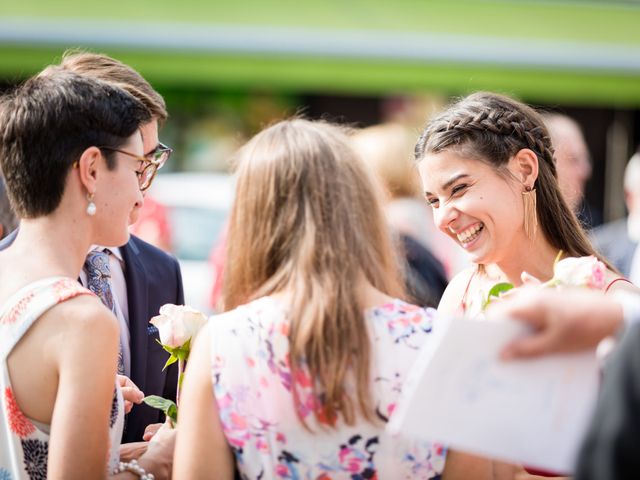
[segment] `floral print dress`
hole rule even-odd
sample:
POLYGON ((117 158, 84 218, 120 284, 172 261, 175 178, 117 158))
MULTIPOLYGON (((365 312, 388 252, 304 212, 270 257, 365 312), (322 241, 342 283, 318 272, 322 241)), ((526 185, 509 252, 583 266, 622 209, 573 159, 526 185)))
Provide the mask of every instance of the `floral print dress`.
POLYGON ((210 328, 213 388, 226 438, 234 453, 238 469, 243 479, 396 479, 439 479, 444 467, 446 451, 442 446, 401 437, 391 437, 383 430, 396 405, 407 375, 423 343, 428 340, 435 311, 411 305, 399 300, 367 310, 365 314, 372 346, 371 390, 380 422, 373 424, 362 419, 350 427, 337 418, 336 428, 329 428, 330 421, 324 419, 316 420, 314 413, 318 403, 311 390, 311 379, 302 372, 298 378, 302 415, 311 431, 304 428, 296 415, 292 393, 292 375, 289 363, 288 321, 285 309, 272 297, 264 297, 227 313, 213 317, 206 328, 210 328))
MULTIPOLYGON (((21 410, 14 396, 7 366, 7 358, 14 347, 39 317, 52 307, 78 295, 94 295, 90 291, 84 288, 74 279, 63 277, 51 277, 34 282, 21 289, 8 300, 0 311, 0 346, 1 364, 0 385, 2 389, 0 424, 0 480, 18 479, 43 480, 47 478, 47 470, 49 435, 49 426, 40 424, 27 418, 21 410)), ((109 421, 111 446, 107 466, 108 472, 113 471, 117 466, 119 459, 119 448, 124 419, 123 401, 121 392, 116 382, 109 421)), ((84 407, 80 403, 78 408, 84 407)))

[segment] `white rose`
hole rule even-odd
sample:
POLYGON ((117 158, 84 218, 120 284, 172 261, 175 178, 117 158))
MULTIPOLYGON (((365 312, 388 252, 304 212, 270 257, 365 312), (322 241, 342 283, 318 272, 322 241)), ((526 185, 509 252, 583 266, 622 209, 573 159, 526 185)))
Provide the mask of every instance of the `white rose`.
POLYGON ((587 287, 596 289, 600 289, 604 287, 606 268, 603 263, 593 256, 586 257, 572 257, 563 259, 557 262, 554 268, 554 283, 558 285, 587 287))
POLYGON ((163 345, 173 348, 179 347, 183 345, 190 339, 195 336, 200 329, 206 324, 207 318, 204 314, 188 306, 179 306, 171 304, 164 304, 159 311, 159 315, 152 318, 149 322, 159 329, 160 340, 163 345))

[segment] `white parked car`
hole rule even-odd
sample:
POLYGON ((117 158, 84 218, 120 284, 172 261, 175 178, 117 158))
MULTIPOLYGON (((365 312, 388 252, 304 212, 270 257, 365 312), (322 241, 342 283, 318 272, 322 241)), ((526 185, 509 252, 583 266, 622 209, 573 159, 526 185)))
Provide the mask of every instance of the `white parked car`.
POLYGON ((204 173, 190 173, 167 173, 158 175, 149 191, 149 195, 167 208, 172 241, 173 253, 178 259, 181 266, 186 304, 198 309, 205 313, 211 313, 212 309, 209 303, 213 283, 214 273, 209 262, 209 256, 224 228, 233 201, 234 189, 233 177, 226 174, 204 173))

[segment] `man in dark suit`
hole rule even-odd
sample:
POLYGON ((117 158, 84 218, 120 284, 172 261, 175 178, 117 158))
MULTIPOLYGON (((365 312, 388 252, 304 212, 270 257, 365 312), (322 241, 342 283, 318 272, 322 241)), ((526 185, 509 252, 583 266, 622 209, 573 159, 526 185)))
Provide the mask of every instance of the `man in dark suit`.
POLYGON ((640 238, 640 153, 636 153, 629 161, 626 167, 624 177, 624 188, 625 202, 629 213, 627 217, 603 225, 593 230, 592 238, 595 248, 616 267, 625 277, 635 281, 640 280, 640 271, 631 271, 638 269, 633 269, 634 257, 640 238))
MULTIPOLYGON (((157 329, 149 324, 149 320, 158 313, 161 306, 167 303, 184 304, 183 288, 179 264, 175 258, 132 235, 128 243, 117 249, 109 249, 110 280, 115 302, 114 313, 121 326, 121 349, 124 359, 123 364, 124 372, 145 395, 159 395, 175 401, 177 384, 177 363, 162 371, 168 355, 156 341, 159 337, 157 329)), ((168 117, 164 100, 138 72, 116 60, 104 55, 82 52, 64 54, 61 65, 48 67, 39 75, 46 75, 49 69, 62 69, 105 82, 121 88, 136 98, 149 110, 152 120, 140 127, 143 139, 144 155, 149 161, 140 174, 141 189, 145 190, 151 183, 157 170, 169 157, 172 150, 158 142, 158 124, 168 117)), ((126 418, 122 442, 142 441, 146 426, 165 420, 161 412, 144 404, 134 406, 126 418)), ((4 249, 14 241, 15 233, 0 242, 0 249, 4 249)), ((80 276, 85 286, 87 273, 83 271, 80 276)), ((137 218, 131 218, 130 223, 134 224, 137 218)))
MULTIPOLYGON (((149 320, 158 313, 161 306, 167 303, 179 305, 184 304, 183 286, 179 264, 176 259, 144 241, 132 235, 128 243, 120 248, 125 266, 125 278, 128 302, 130 345, 131 358, 130 379, 147 395, 159 395, 175 401, 178 376, 177 363, 162 371, 168 355, 157 341, 159 337, 157 329, 149 324, 149 320)), ((140 404, 133 407, 126 420, 123 443, 141 440, 145 429, 148 425, 164 421, 164 417, 159 411, 144 404, 140 404)))

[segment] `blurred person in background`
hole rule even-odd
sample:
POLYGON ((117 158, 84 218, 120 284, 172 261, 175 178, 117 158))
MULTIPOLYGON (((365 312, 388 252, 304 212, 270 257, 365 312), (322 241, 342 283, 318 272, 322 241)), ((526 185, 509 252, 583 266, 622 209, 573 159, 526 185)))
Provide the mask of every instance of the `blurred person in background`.
POLYGON ((0 176, 0 239, 5 237, 16 228, 18 224, 18 220, 10 204, 5 185, 4 179, 0 176))
POLYGON ((452 259, 458 257, 453 243, 434 227, 431 210, 420 195, 420 187, 416 168, 411 159, 413 144, 415 140, 404 126, 390 123, 375 126, 355 131, 351 138, 354 148, 366 165, 371 167, 373 172, 383 187, 383 203, 386 218, 396 238, 397 247, 401 255, 406 261, 404 267, 405 284, 414 301, 424 306, 437 306, 448 282, 443 262, 452 270, 453 266, 452 259))
POLYGON ((640 153, 635 153, 629 161, 625 169, 623 186, 624 190, 624 198, 628 213, 626 218, 613 221, 594 229, 592 233, 592 237, 597 250, 601 253, 626 277, 636 284, 640 286, 640 256, 637 252, 640 239, 640 153))
MULTIPOLYGON (((106 254, 108 261, 108 289, 113 299, 112 308, 120 324, 121 344, 121 372, 133 382, 145 395, 158 395, 175 400, 178 372, 175 364, 163 369, 168 355, 158 343, 159 337, 157 329, 149 325, 149 319, 158 314, 159 308, 166 303, 183 304, 184 300, 180 268, 176 259, 135 236, 131 236, 124 246, 105 249, 95 244, 87 259, 94 258, 101 253, 106 254)), ((128 92, 147 109, 150 119, 140 126, 143 143, 143 156, 146 160, 139 174, 142 190, 149 188, 157 170, 169 157, 171 150, 158 141, 158 125, 168 117, 164 100, 139 73, 127 65, 105 55, 86 52, 66 52, 60 64, 46 68, 40 75, 45 76, 61 69, 104 82, 128 92)), ((139 396, 138 403, 126 417, 122 443, 142 441, 146 426, 165 420, 161 412, 142 403, 139 396)), ((89 262, 80 274, 81 280, 85 286, 93 274, 89 262)), ((15 233, 5 239, 0 245, 0 249, 7 248, 15 238, 15 233)), ((135 223, 139 214, 139 209, 134 209, 129 223, 135 223)))
POLYGON ((602 215, 600 211, 587 203, 585 196, 586 185, 592 174, 592 169, 589 151, 581 129, 578 123, 569 116, 557 113, 544 113, 542 116, 549 133, 553 147, 559 187, 565 199, 584 227, 588 229, 602 223, 602 215))
POLYGON ((350 138, 337 126, 298 119, 278 123, 255 136, 239 153, 235 201, 230 218, 224 298, 226 313, 214 317, 198 335, 185 378, 174 467, 175 478, 207 478, 216 471, 216 478, 232 478, 234 462, 243 478, 355 478, 490 479, 489 462, 446 450, 430 442, 385 434, 385 427, 421 345, 430 340, 434 311, 401 301, 403 287, 375 180, 350 146, 350 138))

